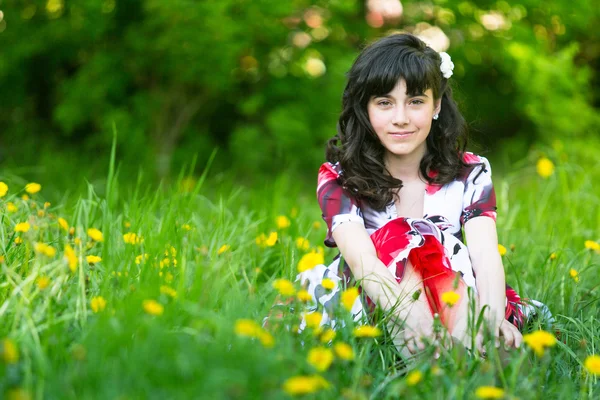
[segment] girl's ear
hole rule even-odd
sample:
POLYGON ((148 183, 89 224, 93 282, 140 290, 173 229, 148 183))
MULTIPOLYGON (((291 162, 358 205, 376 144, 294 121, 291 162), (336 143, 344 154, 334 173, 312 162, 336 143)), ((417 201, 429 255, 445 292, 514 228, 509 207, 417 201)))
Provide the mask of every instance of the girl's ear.
POLYGON ((441 98, 435 101, 434 114, 434 115, 439 114, 441 110, 441 103, 442 99, 441 98))

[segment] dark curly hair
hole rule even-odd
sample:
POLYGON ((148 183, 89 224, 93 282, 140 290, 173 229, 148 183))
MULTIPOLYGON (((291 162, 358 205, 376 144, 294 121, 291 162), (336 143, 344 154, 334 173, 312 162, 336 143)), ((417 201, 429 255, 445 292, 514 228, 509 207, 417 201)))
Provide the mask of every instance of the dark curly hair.
POLYGON ((358 56, 347 75, 348 81, 343 93, 342 110, 337 127, 337 134, 327 142, 326 159, 332 163, 339 162, 341 167, 340 183, 349 195, 377 210, 382 210, 394 199, 394 190, 402 188, 402 181, 391 176, 384 164, 385 149, 370 123, 367 107, 372 96, 382 96, 392 91, 400 78, 406 80, 407 94, 416 96, 431 88, 436 101, 441 98, 441 112, 438 119, 432 121, 431 131, 426 140, 427 151, 420 164, 420 173, 431 184, 443 185, 456 179, 468 166, 462 159, 467 143, 467 125, 452 97, 452 89, 440 71, 441 56, 413 34, 394 34, 383 38, 366 47, 358 56), (429 171, 436 171, 435 176, 430 176, 429 171))

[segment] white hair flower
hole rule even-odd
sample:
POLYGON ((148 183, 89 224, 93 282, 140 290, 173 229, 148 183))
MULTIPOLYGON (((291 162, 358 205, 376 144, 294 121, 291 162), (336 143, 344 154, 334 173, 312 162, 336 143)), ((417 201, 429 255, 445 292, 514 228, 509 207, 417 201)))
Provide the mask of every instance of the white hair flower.
POLYGON ((439 52, 442 61, 440 67, 443 77, 447 79, 451 77, 453 75, 454 63, 452 62, 450 57, 448 53, 444 52, 439 52))

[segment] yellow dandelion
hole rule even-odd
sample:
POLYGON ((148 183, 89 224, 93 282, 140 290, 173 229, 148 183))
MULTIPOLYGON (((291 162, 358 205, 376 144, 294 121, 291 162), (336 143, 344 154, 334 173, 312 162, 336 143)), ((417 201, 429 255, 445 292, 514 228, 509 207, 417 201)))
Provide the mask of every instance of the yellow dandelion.
POLYGON ((97 296, 92 298, 90 302, 90 306, 93 312, 96 313, 102 312, 105 309, 106 305, 106 300, 101 296, 97 296))
POLYGON ((302 237, 298 237, 295 241, 297 248, 303 251, 308 251, 310 248, 310 243, 307 239, 302 237))
POLYGON ((40 217, 40 218, 45 216, 45 211, 43 210, 38 210, 37 212, 37 216, 40 217))
POLYGON ((341 298, 341 302, 343 306, 346 310, 351 311, 352 308, 355 302, 359 295, 359 293, 358 289, 359 288, 353 287, 347 289, 342 293, 341 298))
POLYGON ((274 347, 275 341, 274 342, 274 337, 268 332, 261 328, 261 329, 258 334, 258 338, 262 345, 266 348, 270 348, 274 347))
POLYGON ((310 302, 312 299, 312 297, 308 291, 304 290, 300 290, 299 292, 298 290, 297 296, 298 300, 302 302, 310 302))
POLYGON ((320 336, 320 341, 325 344, 330 342, 335 339, 336 335, 336 333, 333 329, 329 328, 322 332, 322 334, 320 336))
POLYGON ((318 329, 322 320, 322 314, 318 312, 314 312, 310 313, 305 313, 304 316, 306 323, 306 327, 314 329, 318 329))
POLYGON ((2 344, 0 355, 2 355, 2 358, 6 364, 16 364, 19 360, 19 354, 18 349, 14 341, 10 339, 6 338, 1 342, 2 344))
POLYGON ((584 364, 585 367, 588 372, 596 376, 600 376, 600 356, 596 355, 590 355, 585 359, 584 364))
POLYGON ((556 337, 552 334, 546 331, 539 330, 532 333, 523 336, 523 341, 540 357, 544 355, 545 348, 554 346, 556 343, 556 337))
POLYGON ((308 354, 307 359, 308 363, 314 367, 317 370, 321 372, 325 371, 329 368, 333 361, 334 357, 333 352, 331 349, 323 347, 317 347, 311 349, 308 354))
POLYGON ((23 243, 23 239, 20 237, 16 237, 14 240, 15 245, 19 245, 23 243))
POLYGON ((448 291, 441 294, 441 301, 451 307, 455 305, 459 300, 461 296, 457 293, 453 291, 448 291))
POLYGON ((353 333, 355 337, 364 338, 374 338, 379 336, 383 333, 382 332, 378 327, 368 325, 364 325, 362 326, 356 327, 353 332, 353 333))
POLYGON ((24 233, 29 231, 30 229, 30 224, 27 222, 20 222, 22 223, 17 223, 15 226, 14 231, 18 233, 19 232, 20 232, 24 233))
POLYGON ((68 223, 65 218, 59 217, 58 220, 57 220, 60 227, 61 228, 66 231, 68 232, 69 231, 69 227, 68 223))
POLYGON ((277 232, 270 232, 268 236, 263 233, 256 238, 255 240, 256 244, 262 247, 270 247, 274 246, 277 242, 278 238, 278 236, 277 232))
POLYGON ((278 228, 279 229, 283 229, 288 228, 291 224, 291 222, 289 218, 285 216, 281 215, 277 217, 276 218, 276 224, 278 228))
POLYGON ((6 206, 6 210, 11 213, 13 213, 17 211, 18 209, 14 203, 12 202, 7 202, 6 206))
POLYGON ((67 245, 65 245, 65 247, 64 252, 67 263, 71 272, 75 272, 77 268, 78 263, 78 259, 75 252, 71 246, 67 245))
POLYGON ((476 389, 475 396, 480 399, 500 399, 504 397, 505 393, 503 389, 492 386, 481 386, 476 389))
POLYGON ((332 290, 335 286, 335 282, 332 280, 328 278, 324 278, 323 280, 322 278, 321 286, 327 290, 332 290))
POLYGON ((553 261, 554 260, 556 260, 557 256, 558 255, 554 252, 552 253, 551 253, 549 258, 553 261))
POLYGON ((498 244, 498 250, 500 255, 503 256, 507 254, 507 248, 501 244, 498 244))
POLYGON ((1 255, 0 256, 0 264, 3 264, 5 261, 5 257, 1 255))
POLYGON ((586 240, 584 243, 585 248, 591 250, 598 252, 600 252, 600 243, 590 240, 586 240))
POLYGON ((28 193, 33 195, 34 194, 38 193, 41 189, 41 185, 37 183, 33 182, 29 183, 25 186, 25 191, 28 193))
POLYGON ((554 165, 552 161, 545 157, 541 157, 537 162, 536 168, 538 175, 542 177, 543 178, 547 178, 551 176, 554 172, 554 165))
POLYGON ((312 225, 313 229, 317 230, 321 228, 321 222, 319 221, 314 221, 312 225))
POLYGON ((132 232, 129 232, 123 235, 123 239, 125 243, 134 245, 137 244, 141 243, 143 240, 141 237, 132 232))
POLYGON ((163 285, 161 285, 160 289, 160 293, 163 294, 165 294, 173 298, 177 298, 177 294, 176 290, 175 290, 169 286, 163 285))
POLYGON ((5 196, 7 194, 8 190, 8 185, 5 183, 1 181, 0 182, 0 198, 5 196))
POLYGON ((282 388, 287 394, 293 396, 297 396, 311 394, 315 393, 322 389, 329 387, 329 383, 323 378, 319 376, 295 376, 288 379, 283 383, 282 388))
POLYGON ((46 289, 49 286, 50 282, 50 278, 46 276, 41 276, 43 277, 39 277, 36 281, 36 283, 39 289, 42 290, 46 289))
POLYGON ((352 347, 348 344, 340 342, 334 344, 333 349, 337 357, 343 360, 349 361, 353 360, 355 356, 352 347))
POLYGON ((88 264, 93 265, 97 263, 101 262, 102 258, 98 256, 93 255, 89 255, 87 256, 86 257, 86 262, 87 260, 88 264))
POLYGON ((569 273, 571 277, 576 283, 579 282, 579 275, 578 271, 572 268, 571 268, 569 272, 569 273))
POLYGON ((312 251, 303 255, 299 262, 297 267, 299 272, 303 272, 309 270, 313 268, 317 265, 324 263, 324 255, 317 251, 312 251))
POLYGON ((170 283, 173 281, 174 277, 174 275, 172 273, 168 272, 165 275, 165 282, 170 283))
POLYGON ((44 202, 43 206, 45 210, 46 209, 48 208, 52 205, 51 204, 50 202, 44 202))
POLYGON ((34 244, 34 249, 36 253, 46 255, 44 256, 50 257, 50 258, 55 256, 56 254, 56 249, 53 247, 43 243, 38 242, 34 244))
POLYGON ((103 242, 103 235, 101 231, 95 228, 89 228, 87 231, 88 236, 94 241, 99 242, 103 242))
POLYGON ((189 224, 185 224, 181 226, 182 229, 187 231, 191 231, 192 229, 191 225, 189 224))
MULTIPOLYGON (((28 201, 30 198, 27 194, 23 194, 21 197, 22 200, 24 201, 28 201)), ((34 203, 33 202, 31 206, 34 208, 36 207, 36 204, 34 203)))
POLYGON ((296 290, 292 282, 286 279, 278 279, 273 282, 272 287, 278 291, 282 296, 293 296, 296 292, 296 290))
POLYGON ((145 312, 151 315, 158 316, 162 315, 164 310, 164 308, 161 304, 156 301, 151 299, 148 299, 143 301, 143 308, 145 312))
POLYGON ((236 321, 234 328, 234 332, 239 336, 246 337, 258 337, 262 328, 254 321, 249 319, 241 319, 236 321))
POLYGON ((218 249, 217 254, 220 255, 230 250, 231 246, 227 244, 224 244, 218 249))
POLYGON ((423 373, 419 370, 413 370, 408 374, 406 379, 408 387, 409 386, 414 386, 421 382, 423 378, 423 373))
POLYGON ((147 261, 149 257, 147 253, 146 255, 145 253, 137 256, 136 256, 135 260, 135 264, 139 265, 143 262, 147 261))

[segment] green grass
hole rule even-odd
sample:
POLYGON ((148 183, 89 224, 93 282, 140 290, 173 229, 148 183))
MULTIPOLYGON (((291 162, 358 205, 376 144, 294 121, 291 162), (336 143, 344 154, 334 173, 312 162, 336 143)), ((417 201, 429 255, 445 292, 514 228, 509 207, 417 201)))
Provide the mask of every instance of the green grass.
MULTIPOLYGON (((295 278, 297 263, 304 253, 295 246, 296 237, 306 237, 314 247, 321 245, 325 232, 313 191, 286 175, 250 188, 235 184, 220 175, 198 179, 190 190, 183 190, 185 172, 173 186, 156 188, 118 182, 119 175, 112 165, 104 187, 89 185, 85 195, 59 197, 39 216, 52 182, 40 182, 44 188, 29 200, 21 200, 23 181, 5 173, 10 192, 1 199, 0 247, 5 261, 0 264, 0 339, 7 338, 19 349, 17 362, 10 362, 5 341, 0 347, 0 398, 26 394, 34 398, 86 399, 191 398, 223 399, 244 398, 286 398, 282 385, 289 377, 318 373, 306 360, 308 351, 320 343, 310 329, 299 335, 271 324, 275 346, 264 348, 259 341, 234 334, 237 319, 252 319, 260 324, 275 300, 274 278, 295 278), (258 234, 279 231, 276 246, 261 248, 254 242, 258 234), (78 268, 72 273, 63 257, 66 244, 76 249, 78 268), (150 298, 165 306, 162 315, 146 314, 142 303, 150 298), (34 243, 45 242, 58 250, 53 258, 35 253, 34 243), (89 302, 98 295, 106 300, 106 309, 95 314, 89 302), (93 242, 85 232, 92 227, 103 231, 104 242, 93 242), (123 233, 136 232, 144 241, 135 245, 124 243, 123 233), (278 229, 274 219, 280 214, 291 218, 291 227, 278 229), (75 230, 73 236, 58 226, 57 217, 64 217, 75 230), (27 221, 32 225, 29 231, 15 236, 14 225, 27 221), (86 255, 99 255, 103 260, 92 266, 86 262, 86 255), (160 292, 164 284, 178 292, 175 298, 160 292), (49 277, 49 285, 41 290, 38 285, 39 277, 49 277), (148 260, 136 265, 136 256, 148 254, 148 260), (19 210, 7 212, 7 202, 13 202, 19 210), (218 255, 223 244, 231 247, 218 255)), ((356 357, 352 362, 336 359, 328 370, 320 374, 331 386, 316 393, 316 398, 474 398, 477 387, 487 385, 503 388, 507 399, 597 398, 600 394, 598 379, 585 373, 582 364, 587 355, 600 353, 599 254, 584 248, 585 240, 600 240, 600 200, 596 189, 600 176, 600 164, 591 157, 581 158, 577 152, 547 151, 558 167, 549 179, 542 179, 535 173, 535 153, 505 176, 494 175, 499 207, 498 229, 500 242, 510 249, 504 259, 508 280, 523 296, 544 301, 556 316, 560 341, 539 358, 529 350, 512 353, 504 368, 495 354, 485 361, 451 350, 436 360, 426 356, 405 367, 385 336, 377 339, 357 339, 352 336, 352 323, 339 330, 335 340, 352 344, 356 357), (410 370, 419 370, 424 375, 419 383, 410 387, 405 375, 410 370), (578 283, 569 274, 570 268, 578 271, 578 283)), ((291 326, 297 322, 298 307, 283 320, 291 326)), ((336 253, 326 249, 325 259, 328 263, 336 253)))

